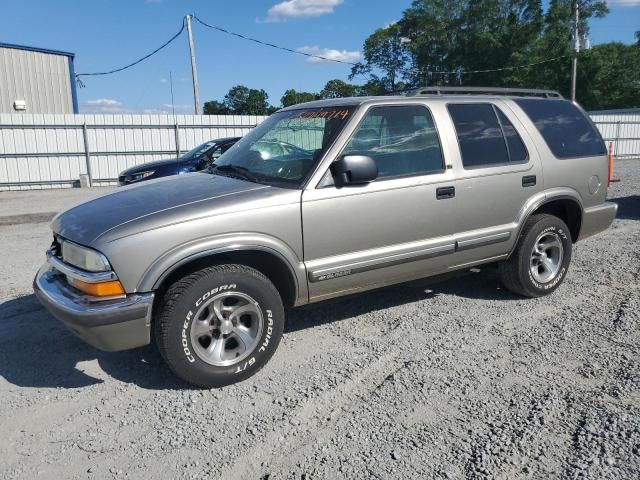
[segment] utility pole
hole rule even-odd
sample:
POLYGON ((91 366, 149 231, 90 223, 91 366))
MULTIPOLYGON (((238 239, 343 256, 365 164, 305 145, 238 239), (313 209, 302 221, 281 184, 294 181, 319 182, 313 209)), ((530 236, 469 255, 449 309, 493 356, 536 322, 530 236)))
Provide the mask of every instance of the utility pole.
POLYGON ((574 27, 573 32, 573 47, 572 66, 571 89, 571 98, 572 102, 576 102, 576 88, 577 66, 577 59, 580 48, 579 23, 579 0, 573 0, 574 27))
POLYGON ((198 83, 196 62, 194 45, 193 41, 191 23, 191 15, 186 15, 186 25, 187 29, 189 46, 191 62, 192 76, 193 85, 194 101, 194 111, 196 115, 200 115, 200 104, 198 83))

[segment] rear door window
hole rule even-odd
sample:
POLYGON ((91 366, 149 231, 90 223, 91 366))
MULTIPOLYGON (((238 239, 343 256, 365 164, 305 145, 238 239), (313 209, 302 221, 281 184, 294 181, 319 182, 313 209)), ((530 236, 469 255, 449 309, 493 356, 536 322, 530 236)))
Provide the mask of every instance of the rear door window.
POLYGON ((505 165, 505 164, 526 162, 528 158, 527 151, 521 138, 513 125, 501 111, 492 104, 470 103, 463 104, 451 104, 447 106, 455 127, 461 152, 463 164, 465 168, 505 165))
POLYGON ((500 109, 494 106, 496 112, 500 121, 506 141, 508 150, 509 151, 510 161, 515 163, 526 162, 528 158, 528 153, 520 136, 515 128, 500 109))
POLYGON ((515 102, 520 106, 533 122, 554 155, 559 159, 601 155, 606 153, 606 148, 600 135, 582 111, 570 102, 562 100, 515 99, 515 102))

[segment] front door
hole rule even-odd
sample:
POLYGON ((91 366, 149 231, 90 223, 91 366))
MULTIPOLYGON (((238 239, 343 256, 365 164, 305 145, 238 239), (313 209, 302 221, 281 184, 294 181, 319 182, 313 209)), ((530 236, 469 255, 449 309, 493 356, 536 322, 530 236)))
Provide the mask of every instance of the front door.
POLYGON ((367 155, 374 159, 378 168, 378 178, 369 184, 335 187, 329 170, 318 185, 311 185, 303 192, 302 211, 305 262, 308 273, 310 301, 313 301, 415 278, 446 269, 446 259, 454 252, 455 206, 454 175, 452 169, 447 169, 437 129, 430 111, 425 104, 404 104, 371 107, 362 113, 360 121, 338 157, 347 154, 367 155))

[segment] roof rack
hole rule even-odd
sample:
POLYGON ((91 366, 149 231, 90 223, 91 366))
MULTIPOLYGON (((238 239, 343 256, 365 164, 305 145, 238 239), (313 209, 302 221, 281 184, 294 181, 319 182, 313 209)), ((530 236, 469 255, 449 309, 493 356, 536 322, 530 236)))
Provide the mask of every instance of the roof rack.
POLYGON ((563 98, 561 94, 555 91, 550 90, 532 89, 510 88, 474 87, 435 87, 427 87, 415 88, 393 93, 403 93, 407 96, 440 95, 491 95, 512 96, 531 97, 554 98, 563 98))

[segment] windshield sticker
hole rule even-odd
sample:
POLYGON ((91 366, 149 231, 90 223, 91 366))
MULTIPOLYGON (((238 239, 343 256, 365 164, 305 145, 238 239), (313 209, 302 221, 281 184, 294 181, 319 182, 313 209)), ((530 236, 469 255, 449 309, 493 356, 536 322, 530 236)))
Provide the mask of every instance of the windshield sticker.
POLYGON ((303 111, 298 114, 295 118, 311 119, 318 118, 322 118, 328 120, 332 119, 337 118, 344 120, 350 115, 350 110, 325 110, 321 111, 315 110, 310 111, 303 111))

